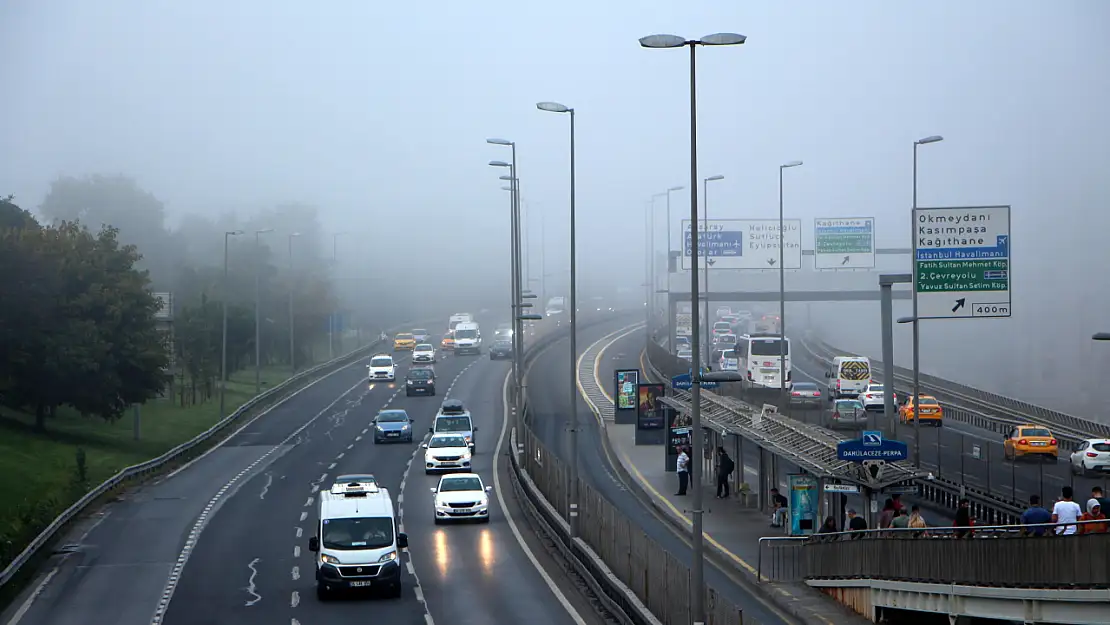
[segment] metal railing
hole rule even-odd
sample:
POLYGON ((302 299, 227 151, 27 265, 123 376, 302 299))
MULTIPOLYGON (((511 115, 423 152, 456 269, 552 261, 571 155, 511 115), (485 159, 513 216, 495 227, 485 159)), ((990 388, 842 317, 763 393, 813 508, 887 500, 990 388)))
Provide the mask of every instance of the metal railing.
MULTIPOLYGON (((1003 432, 1012 426, 1039 423, 1050 427, 1061 443, 1062 448, 1073 450, 1077 442, 1087 438, 1110 437, 1110 425, 1052 410, 927 374, 920 373, 922 391, 934 395, 945 404, 945 416, 996 432, 1003 432)), ((856 354, 828 345, 816 337, 808 336, 797 341, 800 347, 826 366, 837 356, 851 356, 856 354)), ((897 391, 904 393, 912 392, 912 370, 896 366, 894 383, 897 391)), ((874 379, 881 381, 883 364, 880 360, 871 359, 874 379)))
POLYGON ((757 566, 757 581, 762 582, 797 582, 805 579, 805 560, 802 551, 808 537, 803 536, 769 536, 759 538, 758 543, 757 566))
MULTIPOLYGON (((0 589, 11 582, 25 565, 31 561, 73 521, 103 497, 119 488, 134 485, 160 473, 163 469, 181 461, 189 459, 227 431, 232 426, 263 409, 279 403, 287 393, 322 375, 350 364, 381 345, 382 341, 375 341, 337 358, 296 374, 283 382, 250 399, 239 408, 205 431, 151 460, 125 468, 89 491, 59 515, 22 550, 0 573, 0 589)), ((411 327, 412 323, 389 329, 411 327)))

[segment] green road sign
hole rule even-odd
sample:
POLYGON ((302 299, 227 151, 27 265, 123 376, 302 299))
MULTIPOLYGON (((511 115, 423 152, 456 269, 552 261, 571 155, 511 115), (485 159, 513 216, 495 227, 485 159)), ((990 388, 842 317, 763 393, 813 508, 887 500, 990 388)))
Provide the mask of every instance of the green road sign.
POLYGON ((917 294, 919 319, 983 317, 1009 317, 1011 304, 1010 273, 1010 206, 988 206, 982 207, 919 208, 914 211, 915 280, 914 285, 917 294))
POLYGON ((814 220, 814 253, 816 269, 855 269, 875 267, 874 237, 874 218, 819 218, 814 220))

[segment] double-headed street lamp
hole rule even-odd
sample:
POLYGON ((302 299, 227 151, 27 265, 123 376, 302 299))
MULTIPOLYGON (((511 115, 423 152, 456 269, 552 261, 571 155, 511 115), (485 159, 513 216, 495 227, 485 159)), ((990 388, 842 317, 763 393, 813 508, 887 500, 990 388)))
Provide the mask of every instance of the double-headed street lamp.
POLYGON ((230 237, 243 234, 243 230, 225 231, 224 252, 223 282, 222 287, 223 293, 222 298, 222 330, 221 353, 221 374, 220 397, 220 418, 226 417, 225 408, 225 396, 228 377, 227 366, 227 310, 228 288, 228 261, 229 241, 230 237))
POLYGON ((1106 332, 1100 332, 1092 335, 1092 340, 1099 341, 1110 341, 1110 333, 1106 332))
POLYGON ((514 142, 503 139, 491 138, 486 142, 493 145, 509 146, 512 151, 512 162, 492 161, 488 165, 495 167, 509 167, 511 232, 511 309, 513 328, 513 376, 515 388, 515 406, 519 417, 521 404, 521 354, 520 345, 521 333, 520 306, 519 308, 521 290, 520 271, 519 212, 519 179, 516 163, 516 146, 514 142))
POLYGON ((570 193, 569 214, 569 249, 570 285, 569 289, 570 351, 569 365, 570 377, 569 397, 571 410, 570 421, 570 487, 568 509, 570 537, 578 536, 579 513, 578 508, 579 502, 577 448, 578 421, 577 408, 577 361, 576 324, 577 313, 576 280, 576 216, 575 155, 575 109, 556 102, 539 102, 537 108, 543 111, 569 114, 569 189, 570 193))
POLYGON ((294 310, 294 301, 295 283, 293 257, 293 239, 302 235, 298 232, 288 234, 289 281, 290 280, 288 297, 289 325, 289 354, 291 371, 295 375, 297 369, 295 359, 295 333, 294 310))
MULTIPOLYGON (((708 182, 723 180, 724 175, 715 175, 703 179, 703 228, 708 233, 708 182)), ((710 292, 708 281, 710 264, 708 254, 706 254, 706 261, 704 269, 704 284, 707 297, 710 292)), ((709 315, 709 297, 705 298, 705 314, 704 318, 708 325, 709 315)), ((709 355, 709 344, 704 347, 706 362, 702 364, 708 365, 709 355)), ((696 272, 696 266, 692 266, 691 270, 696 272)), ((691 229, 695 228, 697 224, 692 224, 691 229)), ((701 311, 693 311, 698 315, 701 311)), ((698 336, 694 340, 701 340, 698 336)))
MULTIPOLYGON (((705 622, 704 601, 704 549, 701 472, 702 454, 702 439, 700 405, 701 368, 698 341, 694 340, 692 357, 691 420, 692 465, 691 480, 694 489, 692 507, 693 542, 690 591, 691 613, 695 625, 700 625, 705 622)), ((644 37, 639 40, 641 46, 647 48, 675 48, 690 47, 690 167, 691 255, 691 295, 692 309, 696 311, 698 300, 698 276, 696 271, 698 250, 697 209, 697 165, 696 48, 701 45, 709 46, 738 45, 745 43, 746 39, 744 35, 732 33, 719 33, 706 36, 699 40, 688 40, 674 35, 660 34, 644 37)), ((696 338, 700 334, 699 313, 692 314, 692 328, 696 338)))
MULTIPOLYGON (((913 162, 911 228, 911 236, 913 267, 913 281, 911 294, 912 300, 912 315, 908 319, 913 323, 912 334, 912 360, 913 378, 912 399, 915 412, 914 425, 915 447, 915 466, 920 467, 919 443, 920 437, 920 421, 917 417, 918 402, 920 393, 920 364, 919 357, 920 333, 919 312, 918 308, 917 235, 916 212, 917 208, 918 146, 944 141, 941 135, 932 135, 913 142, 913 162)), ((899 318, 899 323, 908 322, 899 318)))
POLYGON ((260 235, 273 232, 274 228, 269 228, 255 231, 255 300, 255 371, 256 395, 261 394, 260 353, 260 325, 261 321, 260 308, 260 235))
POLYGON ((797 160, 782 164, 779 168, 779 249, 780 314, 779 318, 780 334, 780 395, 779 404, 782 409, 786 409, 788 405, 787 400, 786 370, 787 348, 785 329, 785 276, 784 257, 785 239, 784 216, 783 183, 783 173, 785 169, 803 165, 803 161, 797 160))

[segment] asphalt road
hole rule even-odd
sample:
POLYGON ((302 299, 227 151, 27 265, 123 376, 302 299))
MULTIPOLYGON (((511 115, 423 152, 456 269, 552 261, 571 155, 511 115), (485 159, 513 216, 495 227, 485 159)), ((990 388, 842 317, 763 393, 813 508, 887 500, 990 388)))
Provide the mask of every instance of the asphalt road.
MULTIPOLYGON (((551 560, 521 514, 505 476, 506 459, 499 459, 504 508, 493 498, 492 522, 487 525, 433 526, 430 488, 437 480, 423 474, 420 442, 441 402, 449 395, 467 403, 479 428, 476 470, 493 486, 493 462, 503 420, 501 397, 508 362, 491 362, 483 356, 448 356, 436 365, 439 387, 437 397, 405 397, 402 384, 367 384, 361 362, 320 382, 233 436, 222 446, 179 473, 113 503, 74 539, 79 550, 64 559, 34 600, 15 605, 19 625, 152 625, 213 625, 251 623, 289 623, 293 625, 364 623, 368 617, 393 624, 524 622, 561 625, 594 623, 598 617, 551 560), (321 603, 316 599, 313 554, 306 549, 317 513, 316 493, 339 474, 370 471, 394 495, 403 529, 410 537, 400 600, 357 594, 321 603), (375 446, 369 424, 378 409, 403 407, 414 419, 415 442, 375 446), (407 469, 415 457, 416 471, 407 469)), ((398 368, 402 379, 407 363, 398 368)))
MULTIPOLYGON (((1036 460, 1005 460, 1002 449, 1002 435, 953 420, 945 420, 943 427, 938 428, 922 424, 920 444, 922 467, 942 477, 955 481, 963 479, 965 484, 1023 502, 1028 501, 1030 495, 1037 494, 1050 505, 1059 497, 1062 486, 1069 485, 1075 489, 1075 497, 1084 507, 1093 486, 1100 485, 1105 489, 1109 486, 1106 479, 1072 476, 1067 455, 1062 455, 1059 462, 1054 464, 1036 460), (980 449, 975 458, 975 445, 980 449)), ((796 379, 814 381, 823 389, 827 383, 822 364, 809 357, 804 350, 797 349, 793 366, 798 373, 796 379)), ((915 440, 913 424, 898 423, 897 438, 910 446, 912 456, 915 440)), ((874 422, 881 428, 884 424, 883 416, 877 415, 874 422)), ((807 411, 813 423, 817 422, 816 412, 807 411)))
MULTIPOLYGON (((654 516, 621 483, 606 461, 601 446, 599 425, 582 397, 575 392, 580 427, 578 451, 580 474, 591 486, 597 489, 628 518, 637 519, 646 534, 681 561, 690 562, 690 550, 665 523, 654 516)), ((570 402, 569 340, 564 338, 555 342, 534 361, 527 380, 533 414, 534 431, 548 449, 566 461, 569 456, 567 431, 570 402)), ((732 602, 743 607, 745 616, 763 625, 773 625, 790 622, 771 609, 744 587, 731 580, 713 564, 707 561, 705 581, 732 602)), ((579 352, 607 334, 637 321, 634 317, 622 316, 613 321, 580 330, 578 337, 579 352)))

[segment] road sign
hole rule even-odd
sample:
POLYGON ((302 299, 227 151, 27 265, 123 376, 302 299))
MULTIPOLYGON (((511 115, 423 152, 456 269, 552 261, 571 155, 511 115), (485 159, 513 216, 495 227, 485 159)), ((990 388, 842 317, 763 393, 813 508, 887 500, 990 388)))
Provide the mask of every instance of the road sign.
POLYGON ((860 493, 859 485, 847 484, 832 484, 826 483, 823 488, 824 492, 837 493, 860 493))
MULTIPOLYGON (((688 391, 693 387, 692 374, 679 374, 672 378, 672 389, 688 391)), ((701 388, 711 390, 719 387, 719 383, 717 382, 702 380, 700 384, 701 388)))
POLYGON ((908 457, 908 448, 904 442, 894 440, 884 439, 877 445, 867 443, 862 439, 840 441, 837 446, 837 455, 840 460, 856 462, 862 462, 868 460, 875 460, 896 461, 903 460, 908 457))
POLYGON ((676 335, 681 336, 692 336, 692 313, 677 313, 676 316, 675 327, 676 335))
POLYGON ((883 440, 882 431, 864 431, 862 434, 861 440, 864 446, 872 447, 877 446, 882 446, 883 440))
POLYGON ((919 319, 938 319, 1011 316, 1010 265, 1010 205, 977 207, 917 208, 914 215, 915 275, 919 319))
POLYGON ((875 246, 874 217, 864 218, 816 218, 814 224, 814 252, 816 269, 870 269, 876 267, 875 246))
MULTIPOLYGON (((786 237, 780 237, 778 219, 713 219, 698 222, 698 268, 702 270, 707 262, 711 269, 779 269, 779 239, 785 239, 784 260, 785 269, 801 269, 801 219, 787 219, 782 222, 786 237)), ((692 238, 689 220, 682 220, 683 237, 682 270, 691 270, 692 261, 692 238)))

